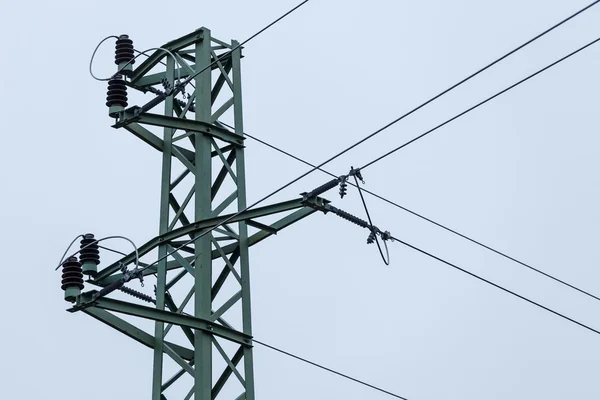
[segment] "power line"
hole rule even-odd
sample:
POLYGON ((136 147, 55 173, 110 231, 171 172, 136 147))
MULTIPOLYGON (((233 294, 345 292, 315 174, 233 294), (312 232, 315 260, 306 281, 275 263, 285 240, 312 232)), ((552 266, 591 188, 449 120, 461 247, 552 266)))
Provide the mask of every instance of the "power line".
MULTIPOLYGON (((468 236, 412 210, 361 186, 360 190, 391 205, 411 214, 421 219, 447 231, 505 258, 559 283, 568 287, 578 292, 594 299, 600 302, 600 297, 586 291, 545 272, 530 265, 518 259, 468 236)), ((275 150, 308 166, 315 167, 313 164, 286 151, 256 137, 244 132, 244 135, 270 148, 275 150)), ((317 168, 322 172, 335 178, 336 175, 322 168, 317 168)), ((218 121, 220 124, 232 128, 228 124, 218 121)), ((357 186, 351 182, 348 182, 349 185, 357 186)))
MULTIPOLYGON (((191 83, 194 78, 211 68, 219 62, 220 62, 221 56, 220 56, 203 68, 193 73, 181 82, 178 82, 174 89, 159 95, 149 102, 142 106, 136 112, 141 113, 148 111, 162 102, 169 96, 174 96, 184 91, 186 85, 191 83)), ((228 55, 239 49, 245 44, 249 42, 276 24, 308 2, 310 0, 304 0, 281 16, 240 43, 234 46, 229 50, 228 55)), ((101 41, 97 46, 90 61, 89 70, 90 74, 97 80, 108 80, 113 78, 102 79, 96 78, 92 72, 92 65, 95 54, 101 44, 106 40, 115 36, 108 36, 101 41)), ((162 48, 154 48, 154 50, 158 50, 166 52, 177 62, 177 60, 169 50, 162 48)), ((137 55, 126 64, 129 64, 136 58, 145 53, 145 51, 137 55)), ((115 77, 121 70, 125 69, 125 65, 120 68, 120 70, 112 76, 115 77)))
POLYGON ((407 142, 393 149, 363 166, 359 169, 363 170, 375 163, 385 158, 399 150, 424 137, 442 127, 474 110, 525 82, 562 62, 600 41, 600 37, 572 52, 541 69, 523 79, 480 102, 431 129, 407 142))
POLYGON ((404 400, 409 400, 406 398, 401 396, 373 385, 366 382, 342 373, 309 360, 270 345, 255 339, 252 341, 265 347, 283 354, 308 364, 342 377, 360 384, 393 397, 404 400))
MULTIPOLYGON (((244 45, 252 40, 276 24, 308 2, 310 0, 305 0, 300 3, 275 20, 246 39, 234 47, 229 51, 231 53, 240 48, 244 45)), ((193 79, 200 74, 219 62, 216 58, 214 61, 199 71, 198 71, 186 78, 181 87, 183 87, 193 79)), ((174 92, 177 94, 179 89, 174 92)))
POLYGON ((534 301, 502 286, 477 275, 458 266, 417 247, 394 237, 390 238, 414 250, 430 257, 462 272, 470 276, 486 283, 494 287, 512 295, 562 318, 579 326, 600 335, 600 331, 593 328, 580 322, 561 313, 534 301))
MULTIPOLYGON (((397 123, 434 101, 470 80, 506 58, 527 46, 580 14, 597 4, 600 0, 597 0, 556 24, 514 49, 455 84, 399 117, 375 131, 367 136, 338 153, 319 165, 319 167, 323 166, 347 152, 377 135, 397 123)), ((310 173, 317 169, 315 168, 308 173, 310 173)))
MULTIPOLYGON (((546 31, 530 40, 516 49, 475 73, 449 88, 417 107, 354 144, 323 162, 267 195, 252 204, 232 215, 223 221, 211 227, 196 237, 189 240, 157 260, 142 269, 143 270, 149 268, 178 251, 183 247, 202 237, 220 226, 227 223, 236 217, 266 200, 272 197, 313 172, 357 146, 398 122, 438 98, 464 83, 507 56, 524 47, 562 24, 600 1, 598 0, 590 5, 552 27, 546 31)), ((306 0, 271 24, 272 25, 308 1, 306 0)), ((260 31, 250 38, 254 37, 262 31, 260 31)), ((438 125, 434 130, 442 127, 438 125)), ((241 43, 245 43, 249 40, 247 40, 241 43)), ((592 41, 588 46, 594 43, 592 41)), ((450 120, 443 124, 451 122, 450 120)), ((584 50, 582 48, 577 51, 584 50)))

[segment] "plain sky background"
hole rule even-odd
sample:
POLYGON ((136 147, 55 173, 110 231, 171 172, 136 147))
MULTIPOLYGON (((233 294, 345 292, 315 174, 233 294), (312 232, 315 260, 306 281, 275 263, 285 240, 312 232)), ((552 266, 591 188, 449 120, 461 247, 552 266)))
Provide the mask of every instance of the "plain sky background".
MULTIPOLYGON (((106 87, 88 76, 88 60, 98 41, 107 35, 129 33, 138 49, 158 46, 205 25, 218 38, 243 40, 295 5, 295 1, 145 2, 88 1, 2 1, 0 90, 3 141, 0 165, 3 267, 0 381, 3 399, 149 399, 152 351, 83 314, 68 314, 55 265, 71 239, 78 233, 127 235, 140 244, 157 235, 161 155, 123 130, 112 130, 104 103, 106 87)), ((391 245, 391 266, 383 265, 375 247, 365 245, 366 232, 331 215, 316 214, 251 249, 254 337, 414 400, 599 399, 600 337, 398 244, 391 245)), ((314 0, 245 46, 242 73, 246 131, 312 162, 320 162, 589 3, 585 1, 511 0, 501 1, 348 1, 314 0)), ((598 121, 600 49, 597 45, 364 171, 367 188, 595 294, 600 294, 599 237, 598 121)), ((372 159, 599 36, 600 5, 328 166, 336 175, 372 159)), ((396 236, 592 326, 600 328, 600 304, 378 200, 367 198, 375 223, 396 236)), ((254 351, 257 399, 386 399, 384 395, 257 346, 254 351)), ((306 170, 305 166, 248 139, 246 152, 249 204, 306 170)), ((329 179, 316 172, 271 201, 288 199, 329 179)), ((341 201, 334 190, 325 196, 344 209, 364 217, 356 191, 341 201)), ((94 70, 104 77, 114 72, 110 44, 99 55, 94 70)))

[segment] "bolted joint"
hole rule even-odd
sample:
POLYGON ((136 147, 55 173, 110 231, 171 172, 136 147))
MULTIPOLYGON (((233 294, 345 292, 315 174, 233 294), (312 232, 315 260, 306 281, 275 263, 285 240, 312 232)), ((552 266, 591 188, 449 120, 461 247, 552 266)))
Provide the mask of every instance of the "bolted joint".
POLYGON ((348 175, 349 176, 354 176, 364 184, 365 182, 361 172, 360 173, 360 168, 354 169, 351 165, 351 169, 348 175))

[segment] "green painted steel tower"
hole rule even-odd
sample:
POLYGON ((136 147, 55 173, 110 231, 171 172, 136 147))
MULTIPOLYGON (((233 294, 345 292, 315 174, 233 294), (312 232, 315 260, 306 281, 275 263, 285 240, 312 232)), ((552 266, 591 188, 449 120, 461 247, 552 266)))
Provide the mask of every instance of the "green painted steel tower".
POLYGON ((211 400, 216 398, 255 399, 254 387, 249 248, 297 221, 317 211, 325 202, 317 197, 297 199, 247 210, 240 66, 242 49, 236 41, 226 42, 212 37, 209 29, 203 28, 168 43, 142 59, 133 60, 133 43, 125 34, 116 40, 116 61, 119 73, 109 81, 107 102, 109 113, 117 122, 112 127, 125 129, 162 154, 159 229, 158 235, 131 253, 108 265, 101 264, 97 242, 92 235, 84 235, 79 258, 71 257, 63 265, 63 287, 66 299, 74 304, 68 311, 86 313, 153 350, 152 400, 167 399, 174 390, 188 392, 184 399, 211 400), (127 282, 146 277, 146 283, 152 280, 156 279, 154 297, 127 286, 127 282), (128 106, 128 95, 144 95, 148 102, 141 106, 128 106), (153 321, 153 329, 142 329, 139 318, 153 321), (225 117, 234 129, 229 129, 218 121, 225 117))

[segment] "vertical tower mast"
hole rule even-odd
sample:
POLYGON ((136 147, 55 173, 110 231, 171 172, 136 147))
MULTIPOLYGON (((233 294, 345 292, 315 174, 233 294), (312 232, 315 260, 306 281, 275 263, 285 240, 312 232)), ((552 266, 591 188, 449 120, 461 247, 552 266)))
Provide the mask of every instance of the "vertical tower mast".
MULTIPOLYGON (((175 46, 170 44, 184 76, 194 75, 195 89, 187 103, 194 104, 195 130, 186 130, 180 123, 185 123, 189 110, 170 95, 164 101, 164 115, 169 119, 174 118, 173 123, 164 124, 161 200, 160 234, 164 235, 173 230, 179 221, 190 223, 187 215, 193 213, 195 221, 200 223, 213 219, 225 211, 241 211, 246 207, 245 172, 243 138, 240 61, 241 51, 234 40, 231 44, 212 39, 210 30, 203 28, 192 34, 190 48, 186 49, 187 39, 175 46), (174 142, 175 134, 188 135, 194 159, 183 157, 183 169, 177 177, 173 170, 173 154, 182 152, 174 142), (216 119, 232 107, 235 132, 223 136, 218 133, 224 130, 215 125, 216 119), (179 198, 175 189, 187 179, 193 181, 183 198, 179 198), (217 110, 213 110, 213 105, 226 91, 231 95, 217 110), (213 200, 228 187, 231 192, 213 208, 213 200), (213 185, 212 178, 213 163, 219 172, 213 185), (213 86, 213 69, 218 77, 213 86), (220 56, 216 53, 220 50, 226 50, 220 56), (182 173, 187 175, 179 182, 182 173), (228 179, 228 186, 223 184, 228 179)), ((195 262, 189 263, 183 274, 193 275, 193 282, 187 290, 186 300, 193 295, 193 314, 195 318, 228 324, 218 317, 241 301, 241 332, 251 337, 251 318, 247 227, 245 221, 241 220, 235 224, 227 225, 224 234, 229 246, 236 249, 228 256, 211 232, 189 244, 193 249, 195 262), (238 290, 218 309, 213 308, 213 300, 224 285, 236 285, 238 290), (213 245, 226 265, 217 282, 213 286, 213 245)), ((194 349, 194 388, 190 391, 197 400, 210 400, 216 396, 233 373, 244 389, 239 398, 254 399, 252 348, 246 344, 237 343, 238 349, 232 356, 227 355, 219 339, 209 330, 195 330, 186 332, 194 349), (213 345, 227 364, 227 369, 213 387, 213 345), (243 376, 237 368, 243 364, 243 376)), ((157 320, 155 328, 157 345, 154 350, 153 400, 161 399, 164 385, 163 368, 165 353, 171 353, 165 346, 165 323, 157 320)), ((166 254, 174 250, 170 244, 160 244, 159 249, 159 262, 157 270, 157 308, 162 310, 172 302, 168 290, 174 286, 167 281, 168 264, 166 254)), ((167 56, 165 77, 172 88, 175 84, 176 71, 175 60, 167 56)), ((132 85, 144 78, 134 73, 131 78, 132 85)), ((198 237, 203 232, 193 232, 192 237, 198 237)), ((181 305, 171 304, 171 308, 180 309, 181 305)), ((176 285, 185 285, 183 280, 176 285)))
POLYGON ((125 34, 118 38, 116 46, 116 62, 120 72, 110 80, 107 101, 110 116, 116 119, 115 128, 123 128, 162 153, 159 235, 110 265, 101 267, 98 244, 91 233, 84 237, 80 258, 71 257, 63 265, 62 287, 67 301, 74 303, 71 312, 82 311, 153 350, 152 400, 166 400, 175 387, 186 392, 185 399, 210 400, 220 397, 255 400, 252 349, 252 327, 249 278, 249 248, 294 223, 323 208, 327 202, 315 195, 247 210, 240 67, 241 49, 235 40, 228 43, 212 37, 209 29, 202 28, 162 46, 133 69, 133 43, 125 34), (152 275, 156 277, 155 298, 125 286, 132 278, 141 278, 152 275), (143 106, 128 107, 127 90, 149 92, 156 96, 143 106), (154 321, 153 333, 147 332, 120 314, 154 321), (116 299, 116 289, 135 297, 130 302, 116 299), (84 291, 83 274, 100 290, 84 291), (217 120, 223 117, 233 123, 233 130, 226 129, 217 120), (190 82, 182 98, 179 84, 187 78, 190 82), (260 218, 283 215, 267 222, 260 218))

